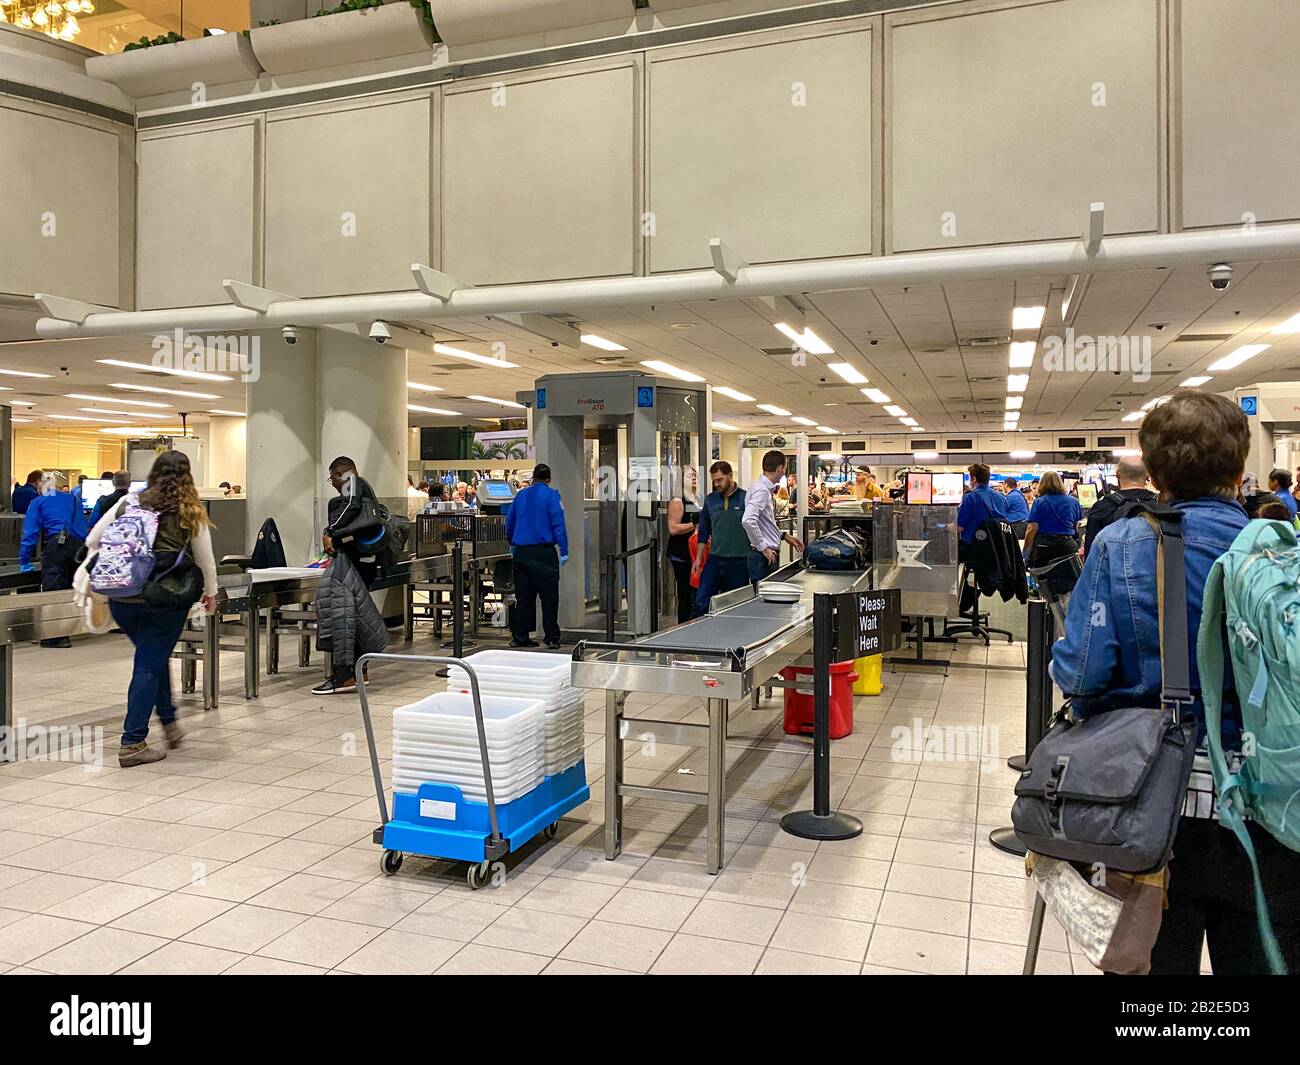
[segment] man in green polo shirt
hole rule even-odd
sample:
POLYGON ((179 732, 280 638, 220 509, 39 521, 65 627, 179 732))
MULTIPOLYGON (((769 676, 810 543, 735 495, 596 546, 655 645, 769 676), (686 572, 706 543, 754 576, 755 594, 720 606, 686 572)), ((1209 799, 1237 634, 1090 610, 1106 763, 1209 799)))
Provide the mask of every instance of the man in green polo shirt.
POLYGON ((713 595, 742 587, 749 582, 747 563, 750 547, 748 537, 741 523, 744 514, 746 493, 735 482, 731 465, 722 459, 709 467, 714 490, 707 496, 701 509, 698 527, 698 545, 709 544, 708 558, 700 574, 693 617, 707 614, 713 595))

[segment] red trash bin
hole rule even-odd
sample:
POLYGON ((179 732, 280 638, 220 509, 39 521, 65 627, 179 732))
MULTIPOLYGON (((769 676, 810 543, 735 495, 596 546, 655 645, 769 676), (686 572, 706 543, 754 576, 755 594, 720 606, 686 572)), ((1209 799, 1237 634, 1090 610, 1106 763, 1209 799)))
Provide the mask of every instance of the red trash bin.
MULTIPOLYGON (((831 664, 830 670, 831 687, 829 705, 829 737, 836 740, 853 732, 853 700, 852 687, 857 678, 852 661, 831 664)), ((790 688, 784 688, 784 733, 794 735, 811 735, 814 730, 814 698, 812 694, 802 694, 790 688)), ((813 670, 809 667, 795 666, 781 670, 782 679, 804 681, 811 687, 813 670)))

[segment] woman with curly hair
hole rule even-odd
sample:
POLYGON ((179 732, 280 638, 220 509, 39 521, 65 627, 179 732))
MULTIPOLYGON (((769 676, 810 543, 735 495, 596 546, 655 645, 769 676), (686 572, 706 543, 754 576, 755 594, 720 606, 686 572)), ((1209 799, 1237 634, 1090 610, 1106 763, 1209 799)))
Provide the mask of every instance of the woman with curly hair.
POLYGON ((134 665, 118 762, 123 769, 164 759, 167 751, 146 745, 151 717, 155 709, 161 719, 168 749, 178 748, 183 735, 171 694, 169 660, 191 612, 199 606, 209 614, 214 608, 218 589, 208 515, 199 498, 192 476, 188 456, 176 450, 160 453, 150 471, 144 491, 124 497, 99 520, 86 539, 89 566, 106 529, 132 507, 157 513, 157 531, 152 545, 155 561, 153 573, 139 594, 109 601, 113 620, 135 646, 134 665))

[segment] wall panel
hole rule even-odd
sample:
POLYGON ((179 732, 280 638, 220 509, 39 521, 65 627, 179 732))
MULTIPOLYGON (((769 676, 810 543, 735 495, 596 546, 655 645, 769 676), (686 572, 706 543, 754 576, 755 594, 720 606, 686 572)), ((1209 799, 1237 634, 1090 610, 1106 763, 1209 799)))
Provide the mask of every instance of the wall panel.
POLYGON ((658 272, 708 266, 708 239, 720 236, 751 262, 866 254, 871 251, 871 31, 863 29, 740 48, 732 47, 703 54, 650 54, 649 200, 656 231, 650 243, 650 266, 658 272))
POLYGON ((890 249, 897 251, 1076 237, 1083 231, 1090 201, 1104 201, 1107 233, 1156 231, 1159 227, 1160 110, 1158 104, 1158 0, 1055 0, 998 9, 889 17, 888 151, 887 196, 891 220, 890 249))

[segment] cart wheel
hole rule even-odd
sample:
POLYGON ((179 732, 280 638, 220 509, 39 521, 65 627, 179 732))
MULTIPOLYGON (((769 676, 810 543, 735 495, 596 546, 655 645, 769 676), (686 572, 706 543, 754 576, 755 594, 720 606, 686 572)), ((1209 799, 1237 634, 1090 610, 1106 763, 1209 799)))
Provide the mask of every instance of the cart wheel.
POLYGON ((543 838, 547 840, 552 840, 558 835, 558 821, 551 824, 542 831, 543 838))
POLYGON ((472 863, 468 865, 466 873, 467 884, 472 891, 476 891, 488 883, 491 877, 491 863, 486 860, 480 863, 472 863))
POLYGON ((403 862, 403 855, 400 851, 388 850, 386 849, 383 853, 381 860, 381 867, 385 875, 392 876, 398 872, 403 862))

